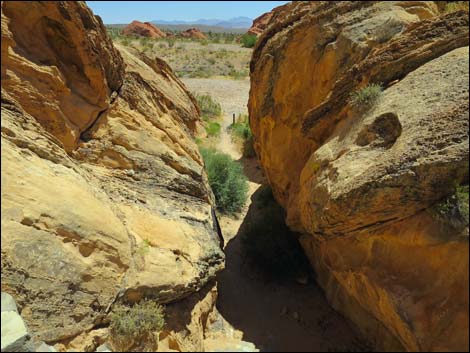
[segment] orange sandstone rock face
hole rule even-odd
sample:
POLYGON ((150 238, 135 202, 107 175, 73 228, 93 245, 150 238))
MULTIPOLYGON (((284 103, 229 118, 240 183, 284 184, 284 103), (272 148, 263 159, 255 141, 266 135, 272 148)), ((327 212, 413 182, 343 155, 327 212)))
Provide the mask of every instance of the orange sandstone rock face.
POLYGON ((247 32, 247 34, 256 35, 258 38, 265 31, 273 18, 274 18, 273 23, 275 23, 279 18, 279 17, 286 13, 289 13, 288 7, 292 5, 287 4, 285 5, 279 6, 275 8, 271 11, 265 13, 253 20, 252 26, 250 28, 247 32))
POLYGON ((272 11, 265 13, 253 20, 253 24, 247 32, 249 34, 253 35, 260 36, 262 32, 266 29, 268 24, 272 17, 273 13, 273 11, 272 11))
POLYGON ((203 32, 196 28, 191 28, 181 32, 180 35, 185 38, 201 39, 205 39, 207 38, 203 32))
POLYGON ((440 15, 432 2, 295 2, 275 11, 269 26, 257 42, 251 63, 250 122, 255 138, 255 148, 277 199, 287 212, 287 221, 291 228, 303 233, 302 244, 332 305, 355 322, 376 349, 439 350, 468 350, 468 250, 468 221, 452 211, 444 221, 432 211, 447 197, 455 192, 455 185, 468 183, 468 21, 468 12, 440 15), (353 108, 349 102, 350 94, 370 83, 382 83, 385 89, 371 109, 353 108))
POLYGON ((167 36, 165 32, 161 31, 158 27, 153 24, 149 22, 142 22, 135 20, 122 29, 122 33, 125 35, 133 35, 146 37, 153 38, 163 38, 167 36))
POLYGON ((82 2, 2 2, 2 140, 2 290, 13 295, 29 328, 43 340, 53 342, 70 339, 101 324, 115 301, 126 299, 132 302, 148 295, 162 303, 172 303, 197 291, 211 281, 224 262, 213 207, 213 196, 207 184, 202 159, 192 138, 199 125, 199 112, 194 99, 164 61, 132 55, 123 48, 114 48, 100 20, 82 2))

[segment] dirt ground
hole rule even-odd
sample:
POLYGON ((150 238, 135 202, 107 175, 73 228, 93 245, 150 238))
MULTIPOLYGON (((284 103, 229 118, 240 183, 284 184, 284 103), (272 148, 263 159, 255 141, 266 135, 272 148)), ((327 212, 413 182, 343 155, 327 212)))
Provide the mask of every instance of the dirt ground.
POLYGON ((185 78, 183 81, 189 90, 196 94, 208 94, 216 101, 221 104, 223 112, 221 124, 221 132, 220 136, 217 140, 214 147, 222 152, 229 154, 233 158, 237 160, 241 158, 241 151, 232 141, 228 129, 233 119, 233 113, 237 118, 239 114, 247 114, 247 106, 250 84, 249 79, 235 80, 224 78, 201 79, 197 78, 185 78))

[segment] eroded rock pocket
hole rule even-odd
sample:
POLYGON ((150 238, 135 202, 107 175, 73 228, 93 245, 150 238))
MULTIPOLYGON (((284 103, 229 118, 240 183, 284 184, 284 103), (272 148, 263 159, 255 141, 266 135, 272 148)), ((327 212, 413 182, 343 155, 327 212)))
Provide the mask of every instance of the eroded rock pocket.
POLYGON ((356 140, 356 145, 363 146, 370 145, 373 147, 383 147, 387 149, 391 147, 402 133, 402 126, 396 113, 391 112, 387 112, 376 117, 373 123, 364 127, 359 134, 356 140))

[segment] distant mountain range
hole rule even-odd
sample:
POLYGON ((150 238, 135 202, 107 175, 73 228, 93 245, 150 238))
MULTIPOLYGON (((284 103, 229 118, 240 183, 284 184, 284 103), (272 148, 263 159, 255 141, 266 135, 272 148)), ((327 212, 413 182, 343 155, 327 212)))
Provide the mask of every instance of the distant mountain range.
POLYGON ((252 19, 248 17, 236 17, 228 20, 214 19, 201 19, 193 21, 183 21, 173 20, 169 21, 161 20, 156 20, 150 21, 153 23, 159 25, 197 25, 212 26, 228 28, 236 28, 247 29, 251 27, 252 23, 252 19))

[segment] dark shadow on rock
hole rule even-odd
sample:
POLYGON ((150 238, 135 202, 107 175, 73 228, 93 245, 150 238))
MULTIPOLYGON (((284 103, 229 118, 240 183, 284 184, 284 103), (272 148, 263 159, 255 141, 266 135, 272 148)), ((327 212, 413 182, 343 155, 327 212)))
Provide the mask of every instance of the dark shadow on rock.
POLYGON ((330 307, 323 293, 311 276, 306 284, 302 284, 292 278, 273 280, 277 276, 268 276, 257 268, 254 262, 247 257, 243 241, 244 233, 257 222, 279 222, 279 219, 264 219, 266 208, 272 207, 267 200, 265 186, 262 186, 253 194, 248 212, 235 238, 230 241, 225 248, 226 258, 226 267, 218 276, 218 297, 217 308, 227 321, 244 333, 244 340, 252 342, 262 351, 351 351, 364 349, 358 336, 348 321, 330 307))
POLYGON ((215 285, 215 281, 213 280, 208 283, 200 290, 194 293, 183 299, 173 303, 167 304, 165 307, 165 331, 171 331, 178 332, 185 331, 191 322, 192 316, 192 312, 197 304, 206 297, 209 292, 213 290, 215 285))
POLYGON ((265 177, 261 167, 260 167, 258 159, 255 157, 251 158, 242 157, 236 161, 238 162, 242 165, 244 173, 247 177, 249 181, 259 184, 261 184, 265 181, 265 177))

